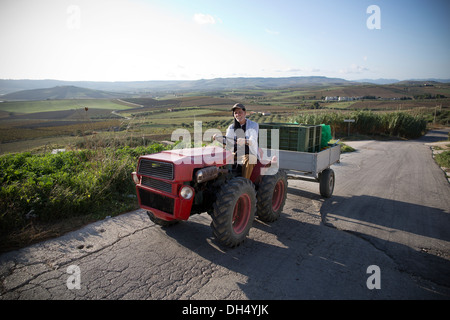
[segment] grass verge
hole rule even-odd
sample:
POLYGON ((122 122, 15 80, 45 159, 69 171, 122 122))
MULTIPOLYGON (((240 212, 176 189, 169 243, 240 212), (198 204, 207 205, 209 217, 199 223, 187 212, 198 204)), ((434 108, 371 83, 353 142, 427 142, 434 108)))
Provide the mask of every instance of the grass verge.
POLYGON ((444 151, 441 153, 436 154, 435 159, 436 161, 440 167, 450 168, 450 150, 446 150, 448 151, 444 151))
POLYGON ((109 216, 114 216, 137 208, 137 202, 134 183, 131 178, 131 172, 135 170, 138 156, 161 151, 171 147, 160 144, 153 144, 146 147, 141 146, 134 148, 127 147, 72 151, 55 154, 32 154, 28 152, 0 156, 0 235, 1 251, 23 246, 59 234, 68 228, 72 228, 109 216))

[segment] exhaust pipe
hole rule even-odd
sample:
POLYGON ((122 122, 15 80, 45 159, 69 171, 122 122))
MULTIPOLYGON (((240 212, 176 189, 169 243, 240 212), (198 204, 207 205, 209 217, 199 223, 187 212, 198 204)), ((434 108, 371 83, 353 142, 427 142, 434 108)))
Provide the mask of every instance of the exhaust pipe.
POLYGON ((195 179, 197 183, 202 183, 216 178, 219 174, 219 168, 215 166, 209 166, 211 167, 206 167, 197 171, 195 175, 195 179))

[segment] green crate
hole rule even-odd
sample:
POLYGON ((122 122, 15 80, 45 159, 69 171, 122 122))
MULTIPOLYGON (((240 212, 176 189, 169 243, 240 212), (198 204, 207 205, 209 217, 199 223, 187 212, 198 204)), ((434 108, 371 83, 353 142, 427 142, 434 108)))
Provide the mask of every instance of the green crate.
POLYGON ((322 126, 318 125, 304 125, 284 123, 263 123, 259 125, 259 129, 267 129, 267 148, 271 148, 271 138, 272 136, 271 129, 279 129, 279 149, 282 150, 306 152, 319 152, 320 149, 322 126))

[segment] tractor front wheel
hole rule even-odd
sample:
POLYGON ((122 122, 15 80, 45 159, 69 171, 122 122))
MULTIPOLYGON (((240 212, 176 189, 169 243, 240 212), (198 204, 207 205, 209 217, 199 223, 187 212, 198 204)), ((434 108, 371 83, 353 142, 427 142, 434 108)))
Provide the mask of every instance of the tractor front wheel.
POLYGON ((213 206, 213 211, 211 215, 212 219, 211 227, 214 235, 219 242, 229 247, 234 247, 239 245, 247 236, 252 225, 254 219, 256 208, 256 195, 255 190, 251 181, 241 177, 237 177, 222 186, 217 196, 216 201, 213 206))
POLYGON ((260 184, 257 195, 257 214, 259 219, 265 222, 273 222, 278 219, 284 207, 287 195, 287 176, 284 170, 280 170, 274 175, 264 175, 260 184))

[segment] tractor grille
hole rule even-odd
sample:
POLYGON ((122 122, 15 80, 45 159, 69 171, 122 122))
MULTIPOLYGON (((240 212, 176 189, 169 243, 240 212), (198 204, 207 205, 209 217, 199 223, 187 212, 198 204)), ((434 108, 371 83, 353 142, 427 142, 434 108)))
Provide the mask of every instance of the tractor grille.
POLYGON ((141 202, 141 206, 142 205, 162 211, 166 213, 173 214, 174 212, 174 199, 160 195, 159 194, 150 192, 143 189, 139 189, 139 194, 141 202))
POLYGON ((173 192, 172 191, 172 185, 169 183, 144 176, 142 176, 142 180, 141 181, 142 185, 166 192, 169 193, 173 192))
POLYGON ((172 163, 157 161, 146 159, 141 159, 139 166, 138 174, 148 176, 165 179, 169 180, 173 180, 174 176, 173 164, 172 163))

